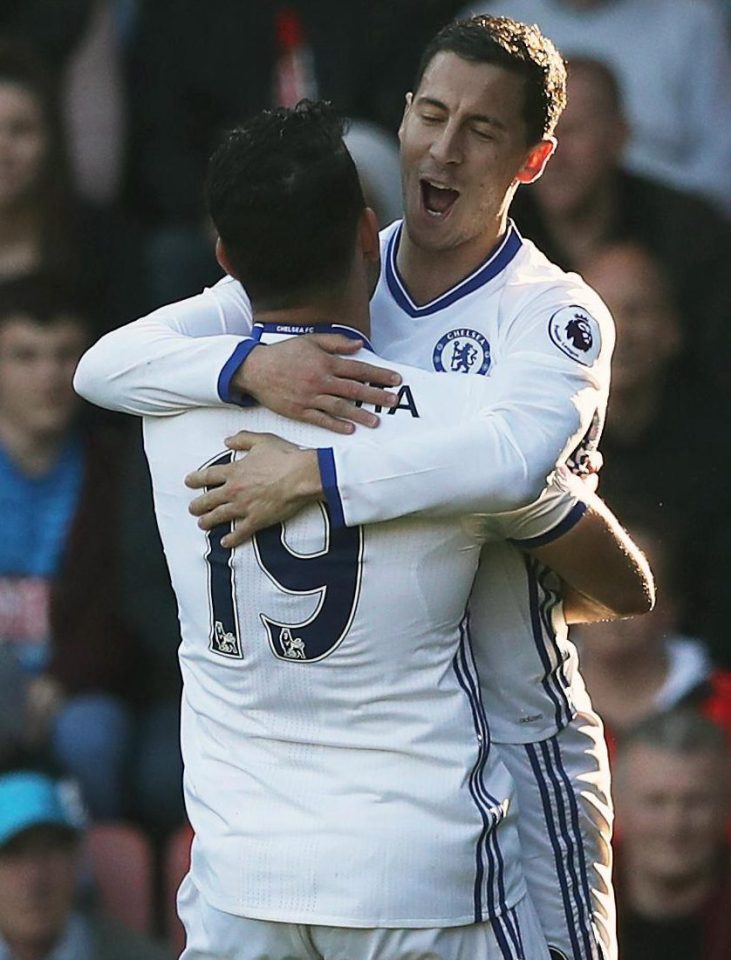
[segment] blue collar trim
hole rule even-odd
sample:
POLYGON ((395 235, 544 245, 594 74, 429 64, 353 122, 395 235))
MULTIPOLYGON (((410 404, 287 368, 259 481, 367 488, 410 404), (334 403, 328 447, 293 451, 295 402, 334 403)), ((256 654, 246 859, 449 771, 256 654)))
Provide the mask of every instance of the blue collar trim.
POLYGON ((412 317, 420 317, 432 314, 448 307, 487 283, 505 269, 521 248, 523 241, 514 223, 510 221, 505 236, 489 257, 468 276, 436 299, 422 306, 417 306, 410 297, 398 272, 396 261, 403 226, 402 222, 389 241, 385 261, 385 275, 390 292, 400 307, 412 317))
POLYGON ((260 342, 264 334, 269 333, 285 336, 295 336, 311 334, 339 334, 355 340, 362 340, 364 349, 375 352, 369 340, 364 334, 353 328, 342 324, 333 324, 311 325, 279 323, 255 323, 252 330, 252 338, 260 342))

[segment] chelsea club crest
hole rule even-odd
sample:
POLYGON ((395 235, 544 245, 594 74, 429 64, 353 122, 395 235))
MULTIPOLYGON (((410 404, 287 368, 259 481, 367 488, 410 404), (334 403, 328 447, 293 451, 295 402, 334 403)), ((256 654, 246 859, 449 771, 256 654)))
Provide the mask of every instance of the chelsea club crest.
POLYGON ((491 361, 489 344, 485 336, 475 330, 467 328, 460 328, 450 331, 438 340, 433 352, 433 362, 435 370, 443 372, 459 372, 471 374, 485 374, 489 371, 491 361))

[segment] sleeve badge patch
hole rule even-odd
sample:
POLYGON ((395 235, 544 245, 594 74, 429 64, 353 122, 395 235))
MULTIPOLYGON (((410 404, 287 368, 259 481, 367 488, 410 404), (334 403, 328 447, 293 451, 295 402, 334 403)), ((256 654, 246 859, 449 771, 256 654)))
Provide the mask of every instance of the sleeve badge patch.
POLYGON ((578 305, 571 305, 562 308, 552 315, 549 322, 549 335, 554 344, 564 353, 572 359, 586 366, 590 366, 596 361, 601 349, 601 335, 598 323, 588 312, 578 305))

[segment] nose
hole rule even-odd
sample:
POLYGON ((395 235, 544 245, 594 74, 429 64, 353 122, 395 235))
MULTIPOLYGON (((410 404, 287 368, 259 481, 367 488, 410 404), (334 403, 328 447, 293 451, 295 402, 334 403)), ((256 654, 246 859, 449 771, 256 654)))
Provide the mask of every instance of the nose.
POLYGON ((442 165, 460 163, 462 159, 461 135, 459 126, 453 122, 447 122, 436 131, 430 147, 430 154, 435 161, 442 165))

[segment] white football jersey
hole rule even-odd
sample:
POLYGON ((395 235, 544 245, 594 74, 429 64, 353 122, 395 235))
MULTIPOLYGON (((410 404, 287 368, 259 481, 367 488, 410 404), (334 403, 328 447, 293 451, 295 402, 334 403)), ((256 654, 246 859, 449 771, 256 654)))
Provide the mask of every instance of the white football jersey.
MULTIPOLYGON (((399 221, 382 232, 382 275, 372 303, 374 345, 381 355, 431 369, 476 375, 502 382, 500 392, 531 396, 554 430, 561 422, 568 440, 561 456, 577 460, 598 442, 606 409, 614 335, 612 319, 601 299, 577 275, 564 273, 511 226, 498 250, 469 277, 431 303, 417 307, 401 280, 395 263, 402 226, 399 221)), ((591 708, 562 612, 558 577, 506 541, 485 545, 470 604, 472 634, 485 705, 495 741, 525 743, 544 739, 565 726, 577 710, 591 708)), ((346 484, 348 465, 339 463, 339 480, 346 484)), ((521 446, 531 439, 519 435, 515 440, 521 446)), ((540 429, 540 423, 525 423, 530 430, 540 429)))
MULTIPOLYGON (((498 512, 511 510, 537 496, 554 464, 569 455, 580 467, 585 448, 597 443, 606 405, 615 328, 603 301, 576 274, 567 274, 551 263, 511 225, 498 250, 466 279, 428 305, 415 305, 401 281, 395 264, 401 221, 382 231, 382 274, 372 305, 373 340, 380 355, 438 371, 479 376, 491 393, 485 417, 435 428, 427 446, 418 435, 399 437, 394 448, 384 436, 377 455, 365 455, 357 445, 338 444, 333 453, 337 481, 327 488, 328 501, 349 525, 383 521, 409 513, 437 515, 450 510, 498 512)), ((577 707, 589 707, 551 576, 504 543, 485 548, 472 601, 472 627, 488 715, 498 742, 534 742, 560 730, 577 707)), ((83 357, 74 382, 80 393, 92 402, 120 411, 156 416, 173 415, 186 408, 229 401, 228 382, 251 345, 251 307, 242 286, 229 276, 200 295, 165 307, 104 337, 83 357)))
MULTIPOLYGON (((395 364, 403 376, 398 407, 384 414, 380 429, 342 437, 279 417, 262 408, 199 408, 171 417, 145 418, 145 445, 153 481, 156 513, 179 608, 184 686, 182 728, 187 810, 195 833, 192 868, 206 899, 219 910, 259 919, 343 926, 452 926, 498 916, 523 897, 512 780, 492 749, 471 648, 466 610, 484 530, 481 518, 410 519, 343 528, 330 506, 312 506, 285 525, 269 528, 235 551, 220 544, 229 524, 204 533, 187 510, 192 494, 182 479, 199 466, 231 461, 221 439, 240 429, 271 431, 304 446, 319 447, 324 473, 334 470, 333 448, 353 443, 374 459, 383 441, 429 436, 444 425, 479 418, 490 390, 482 378, 449 378, 395 364)), ((577 499, 562 492, 516 518, 520 534, 542 535, 577 508, 577 499)), ((292 327, 266 328, 265 342, 296 332, 292 327)), ((498 517, 494 523, 508 531, 509 519, 498 517)), ((383 363, 364 349, 359 358, 383 363)))

